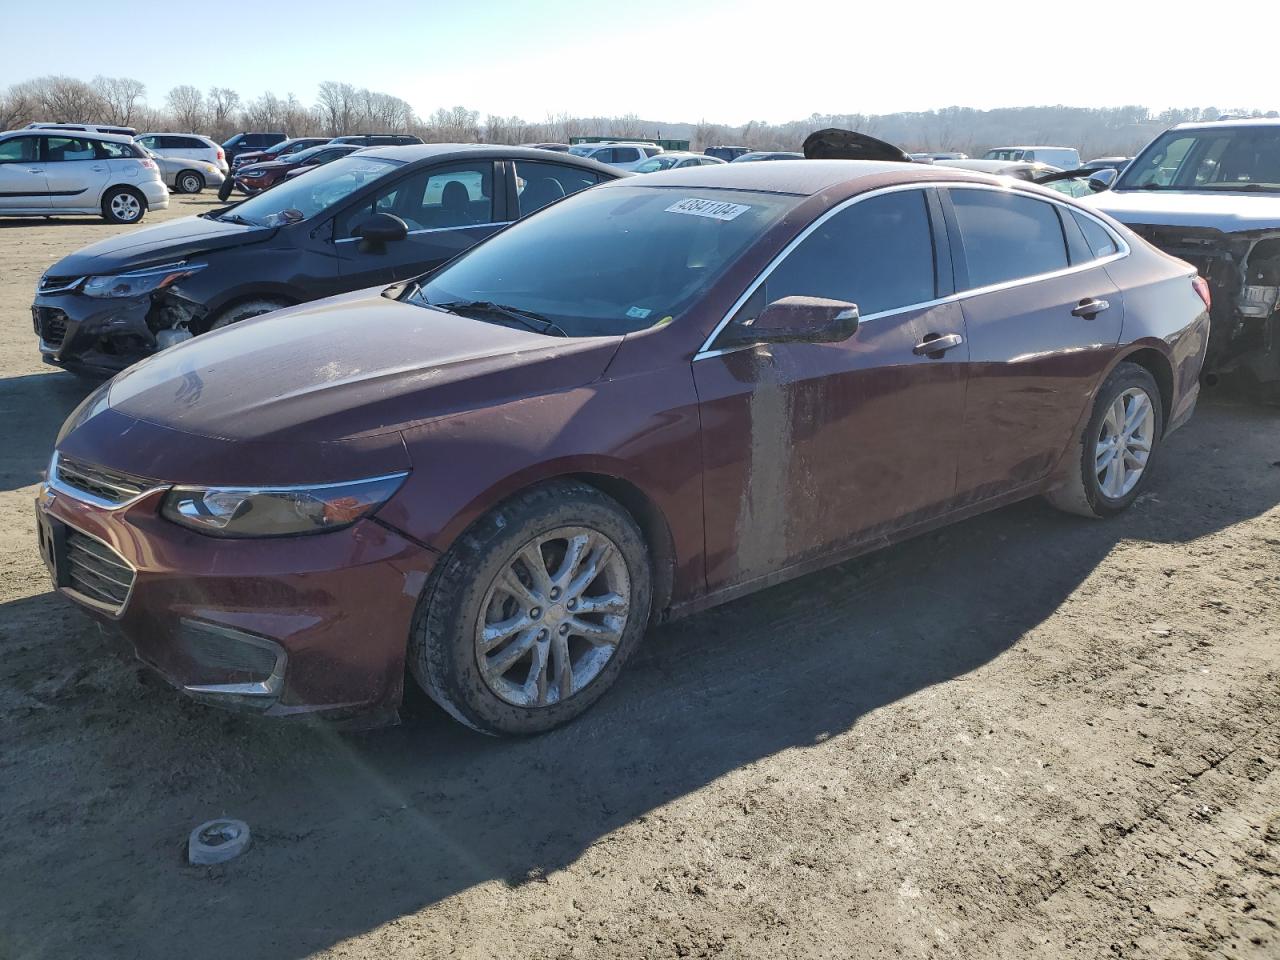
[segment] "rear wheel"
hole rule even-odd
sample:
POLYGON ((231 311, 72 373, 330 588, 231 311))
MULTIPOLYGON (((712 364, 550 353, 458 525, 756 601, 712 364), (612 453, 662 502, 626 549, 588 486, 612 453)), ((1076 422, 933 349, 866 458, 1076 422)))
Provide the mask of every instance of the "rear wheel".
POLYGON ((102 216, 108 223, 123 224, 131 224, 140 221, 144 216, 147 204, 145 198, 138 191, 128 187, 114 187, 105 194, 102 203, 102 216))
POLYGON ((419 604, 410 640, 409 667, 426 693, 455 718, 488 734, 525 735, 543 732, 570 721, 586 710, 612 685, 647 627, 651 595, 649 552, 635 521, 618 503, 591 486, 559 480, 536 487, 502 505, 468 529, 442 559, 419 604))
POLYGON ((267 299, 255 299, 235 304, 219 313, 209 325, 207 331, 219 329, 248 318, 272 312, 289 305, 283 302, 267 299))
POLYGON ((198 194, 205 188, 205 179, 199 172, 192 170, 184 170, 177 175, 175 182, 178 192, 185 194, 198 194))
POLYGON ((1144 367, 1124 361, 1112 372, 1099 391, 1092 414, 1077 447, 1070 454, 1069 477, 1064 485, 1045 496, 1051 504, 1065 511, 1096 518, 1111 516, 1124 510, 1135 500, 1147 480, 1163 431, 1162 398, 1155 380, 1144 367))

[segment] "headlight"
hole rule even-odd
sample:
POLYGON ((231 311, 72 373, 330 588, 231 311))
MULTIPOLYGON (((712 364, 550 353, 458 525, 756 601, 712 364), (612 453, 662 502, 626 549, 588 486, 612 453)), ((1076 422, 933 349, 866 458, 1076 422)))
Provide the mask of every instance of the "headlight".
POLYGON ((264 171, 260 171, 246 170, 241 173, 241 176, 245 178, 259 178, 264 175, 264 171))
POLYGON ((81 289, 85 295, 97 298, 126 298, 138 296, 168 287, 180 279, 204 269, 207 265, 176 262, 120 274, 89 277, 81 289))
POLYGON ((233 538, 276 537, 318 533, 343 528, 370 514, 389 499, 402 484, 407 473, 397 474, 341 483, 287 487, 175 487, 166 495, 161 512, 167 519, 208 535, 233 538))

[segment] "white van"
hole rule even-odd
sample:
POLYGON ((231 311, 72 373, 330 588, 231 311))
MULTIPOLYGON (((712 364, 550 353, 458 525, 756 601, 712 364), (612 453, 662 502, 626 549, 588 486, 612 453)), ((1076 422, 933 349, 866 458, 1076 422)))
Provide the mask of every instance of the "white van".
POLYGON ((1032 162, 1045 163, 1063 170, 1074 170, 1080 168, 1081 162, 1078 150, 1068 147, 1031 145, 993 148, 984 154, 983 159, 991 160, 1032 162))

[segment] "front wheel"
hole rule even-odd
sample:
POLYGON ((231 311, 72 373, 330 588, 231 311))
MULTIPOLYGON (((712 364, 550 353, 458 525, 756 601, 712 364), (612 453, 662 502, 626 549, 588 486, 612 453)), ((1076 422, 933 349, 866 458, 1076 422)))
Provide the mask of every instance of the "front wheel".
POLYGON ((207 331, 223 328, 246 319, 282 309, 286 304, 277 301, 264 299, 255 299, 242 302, 227 308, 217 315, 207 327, 207 331))
POLYGON ((548 731, 581 715, 612 685, 647 627, 651 598, 651 573, 648 548, 632 517, 614 500, 589 485, 558 480, 536 487, 504 503, 472 526, 443 557, 420 602, 410 637, 409 667, 425 692, 456 719, 487 734, 526 735, 548 731))
POLYGON ((175 181, 178 192, 185 194, 198 194, 205 188, 205 179, 198 171, 186 170, 179 173, 175 181))
POLYGON ((1121 362, 1110 375, 1099 390, 1092 414, 1077 447, 1070 454, 1067 482, 1045 496, 1058 509, 1089 517, 1102 518, 1121 512, 1136 499, 1147 479, 1163 433, 1163 412, 1159 389, 1149 370, 1130 362, 1121 362))
POLYGON ((116 187, 107 192, 102 201, 102 216, 107 222, 124 225, 136 223, 142 219, 146 210, 146 200, 139 192, 127 187, 116 187))

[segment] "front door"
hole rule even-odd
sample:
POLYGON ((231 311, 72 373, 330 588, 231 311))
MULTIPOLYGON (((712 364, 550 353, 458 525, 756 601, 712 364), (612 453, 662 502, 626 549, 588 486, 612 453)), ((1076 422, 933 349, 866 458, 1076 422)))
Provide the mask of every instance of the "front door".
POLYGON ((958 497, 976 502, 1033 484, 1048 475, 1070 443, 1073 431, 1119 341, 1124 311, 1122 296, 1100 260, 1116 252, 1115 246, 1092 253, 1070 208, 1015 191, 984 188, 952 188, 947 191, 951 204, 958 287, 974 291, 961 297, 970 345, 970 373, 965 409, 964 438, 958 472, 958 497))
POLYGON ((84 209, 96 208, 110 178, 110 172, 107 161, 99 155, 96 141, 69 135, 51 135, 44 138, 45 167, 51 205, 56 208, 84 209))
POLYGON ((719 353, 713 345, 693 362, 702 420, 708 588, 712 590, 765 578, 779 570, 903 528, 946 511, 953 499, 967 366, 964 320, 957 303, 936 301, 950 292, 945 278, 951 275, 938 210, 924 189, 877 194, 853 203, 816 225, 749 296, 734 322, 754 317, 768 303, 793 294, 856 302, 864 320, 846 342, 773 344, 719 353), (927 353, 920 345, 938 339, 946 348, 927 353), (935 239, 945 269, 935 266, 935 239))
POLYGON ((499 229, 506 218, 507 195, 504 166, 486 160, 451 163, 425 168, 400 179, 336 217, 334 235, 343 283, 349 289, 397 281, 434 269, 499 229), (403 219, 409 229, 407 238, 369 250, 355 234, 355 230, 374 213, 388 213, 403 219))
POLYGON ((47 208, 50 202, 45 167, 39 156, 40 137, 34 136, 19 136, 0 141, 0 210, 22 211, 47 208))

